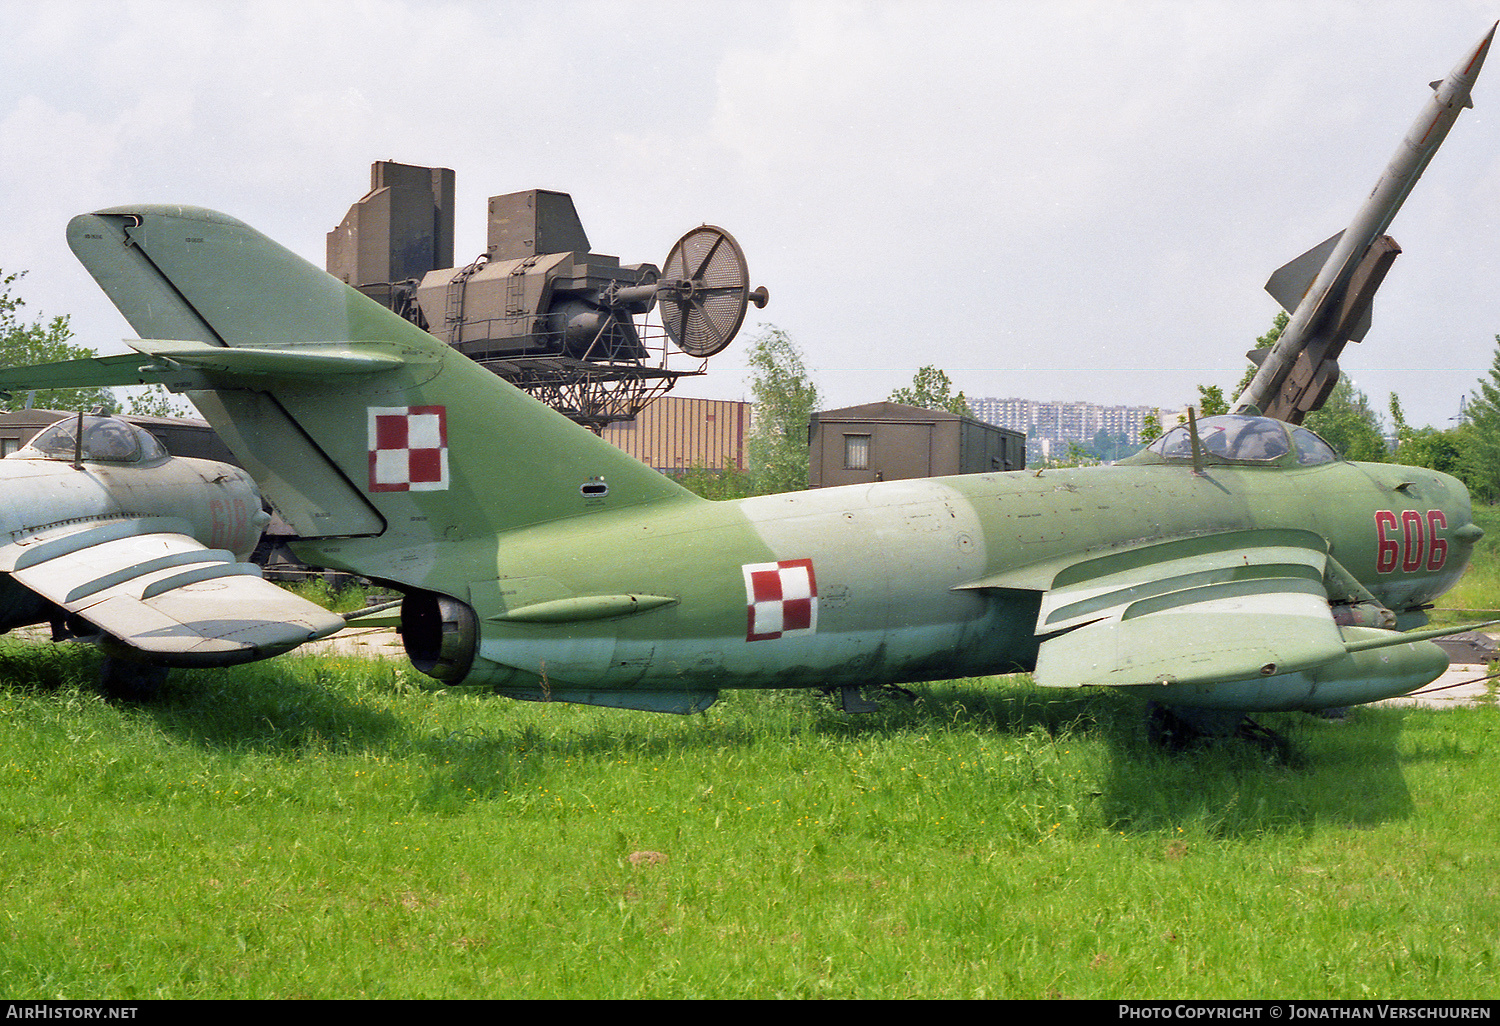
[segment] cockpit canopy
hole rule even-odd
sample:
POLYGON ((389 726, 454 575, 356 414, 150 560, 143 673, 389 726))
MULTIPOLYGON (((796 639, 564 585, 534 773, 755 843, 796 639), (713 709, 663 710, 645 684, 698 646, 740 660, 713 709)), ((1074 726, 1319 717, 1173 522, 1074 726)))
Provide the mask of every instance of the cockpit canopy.
MULTIPOLYGON (((1309 466, 1337 462, 1342 458, 1329 444, 1307 428, 1266 417, 1230 414, 1200 419, 1196 425, 1205 465, 1229 465, 1275 467, 1309 466)), ((1135 464, 1189 463, 1193 462, 1193 446, 1190 427, 1181 425, 1166 432, 1141 452, 1121 462, 1135 464)))
POLYGON ((144 464, 157 462, 168 457, 167 451, 153 435, 141 428, 114 416, 82 416, 82 446, 80 451, 77 442, 80 418, 73 416, 66 417, 40 432, 24 447, 11 455, 17 458, 40 458, 71 461, 78 455, 83 461, 129 464, 144 464))

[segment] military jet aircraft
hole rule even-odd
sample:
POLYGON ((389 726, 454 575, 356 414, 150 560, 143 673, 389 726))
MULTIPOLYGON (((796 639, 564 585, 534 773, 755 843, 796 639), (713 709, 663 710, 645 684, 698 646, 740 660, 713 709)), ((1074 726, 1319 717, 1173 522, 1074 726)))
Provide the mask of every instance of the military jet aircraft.
POLYGON ((0 631, 50 621, 54 637, 94 640, 106 654, 103 684, 108 693, 136 697, 146 694, 169 666, 215 667, 271 656, 342 628, 345 620, 262 580, 257 567, 245 562, 267 522, 258 488, 248 474, 229 464, 170 456, 153 434, 120 418, 80 415, 57 421, 0 464, 0 631))
MULTIPOLYGON (((233 218, 194 207, 132 205, 75 217, 68 243, 142 338, 128 342, 137 353, 0 373, 0 388, 160 382, 194 401, 301 537, 292 547, 305 562, 371 577, 401 591, 400 632, 412 663, 443 685, 480 685, 509 696, 673 712, 704 710, 724 688, 843 688, 1030 670, 1045 687, 1111 686, 1193 714, 1205 730, 1227 729, 1249 710, 1317 710, 1399 696, 1437 677, 1447 661, 1421 627, 1425 608, 1457 580, 1479 535, 1463 485, 1429 469, 1348 463, 1293 418, 1262 417, 1250 392, 1235 415, 1190 422, 1118 466, 908 480, 715 502, 698 498, 233 218)), ((1273 294, 1339 314, 1300 317, 1304 342, 1323 331, 1353 337, 1365 322, 1369 251, 1467 98, 1494 29, 1436 89, 1412 157, 1397 154, 1397 188, 1375 191, 1343 239, 1278 271, 1273 294)), ((1265 366, 1298 365, 1282 352, 1265 366)), ((1337 370, 1320 366, 1318 388, 1337 370)))

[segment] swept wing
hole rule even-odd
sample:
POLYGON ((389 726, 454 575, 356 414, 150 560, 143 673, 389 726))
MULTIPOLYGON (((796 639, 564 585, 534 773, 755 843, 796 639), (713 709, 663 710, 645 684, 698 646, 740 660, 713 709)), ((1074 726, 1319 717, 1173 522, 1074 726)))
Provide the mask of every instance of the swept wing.
POLYGON ((162 665, 221 666, 268 657, 342 629, 345 620, 264 580, 256 566, 238 562, 228 550, 209 549, 185 533, 188 524, 168 518, 150 517, 88 522, 35 532, 0 546, 0 570, 76 617, 81 617, 125 647, 162 665))
POLYGON ((1261 529, 1207 534, 1032 565, 964 585, 969 589, 1014 589, 1043 591, 1034 632, 1040 641, 1034 678, 1039 685, 1058 688, 1107 686, 1136 689, 1151 698, 1211 708, 1309 709, 1368 701, 1409 690, 1439 675, 1447 658, 1430 640, 1468 627, 1404 633, 1335 623, 1329 601, 1350 579, 1331 556, 1323 536, 1299 529, 1261 529))

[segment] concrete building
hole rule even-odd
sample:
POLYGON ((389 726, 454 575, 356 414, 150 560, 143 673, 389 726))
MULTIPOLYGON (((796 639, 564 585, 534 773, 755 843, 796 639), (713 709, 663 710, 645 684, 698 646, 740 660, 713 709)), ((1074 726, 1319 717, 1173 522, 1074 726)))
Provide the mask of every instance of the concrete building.
POLYGON ((1065 453, 1069 441, 1088 445, 1102 429, 1113 439, 1123 435, 1129 445, 1139 445, 1144 417, 1155 408, 1147 406, 1110 406, 1084 402, 1054 401, 986 397, 967 400, 974 417, 979 421, 1023 433, 1027 436, 1027 458, 1034 463, 1065 453))

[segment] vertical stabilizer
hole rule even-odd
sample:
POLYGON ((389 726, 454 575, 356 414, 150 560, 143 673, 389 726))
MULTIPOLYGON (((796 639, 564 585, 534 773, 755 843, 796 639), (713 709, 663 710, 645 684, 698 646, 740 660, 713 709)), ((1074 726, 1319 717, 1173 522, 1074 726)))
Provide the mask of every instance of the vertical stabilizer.
MULTIPOLYGON (((436 339, 235 219, 193 207, 136 206, 78 216, 69 226, 70 246, 143 339, 136 347, 156 359, 157 381, 164 366, 179 372, 168 386, 188 394, 303 537, 333 540, 380 535, 382 552, 494 535, 558 520, 662 501, 697 501, 692 494, 453 351, 436 339)), ((389 565, 348 567, 371 576, 419 579, 431 556, 411 557, 412 572, 404 575, 389 565)), ((359 546, 346 546, 329 564, 349 563, 359 546)))

